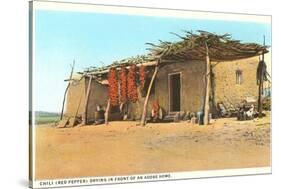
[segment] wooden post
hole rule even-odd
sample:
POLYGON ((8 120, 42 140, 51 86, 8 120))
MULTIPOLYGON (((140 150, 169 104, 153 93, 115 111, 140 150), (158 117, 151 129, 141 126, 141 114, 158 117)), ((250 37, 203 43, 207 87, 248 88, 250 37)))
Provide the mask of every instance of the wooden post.
POLYGON ((91 89, 91 85, 92 79, 94 77, 90 76, 87 88, 86 96, 85 100, 84 111, 82 122, 83 125, 86 125, 87 123, 87 119, 88 107, 89 97, 91 89))
POLYGON ((110 99, 108 99, 106 110, 104 115, 105 119, 105 125, 108 125, 108 119, 110 108, 110 99))
MULTIPOLYGON (((260 70, 258 74, 259 80, 258 101, 258 116, 261 117, 262 117, 262 96, 263 88, 264 74, 265 70, 266 72, 265 68, 264 55, 264 51, 262 54, 262 61, 259 62, 259 66, 257 67, 260 67, 260 70)), ((264 38, 263 44, 265 47, 265 35, 264 38)))
POLYGON ((150 82, 146 96, 144 103, 142 117, 141 116, 141 121, 140 125, 143 126, 145 125, 146 119, 147 108, 148 102, 150 95, 151 89, 156 76, 159 69, 159 66, 160 60, 158 60, 155 66, 155 68, 152 78, 150 82))
POLYGON ((260 78, 259 86, 258 95, 258 116, 261 117, 262 117, 262 97, 263 83, 262 78, 260 78))
POLYGON ((75 60, 73 60, 73 65, 72 66, 70 75, 67 87, 66 87, 63 100, 62 108, 60 118, 61 121, 63 117, 63 116, 65 101, 67 92, 70 86, 71 81, 73 73, 75 62, 75 60))
POLYGON ((204 113, 204 125, 210 124, 209 123, 209 115, 210 109, 209 100, 210 96, 211 82, 210 83, 211 77, 211 67, 209 55, 209 51, 207 43, 205 43, 206 45, 206 77, 205 75, 206 79, 206 91, 205 96, 204 113))

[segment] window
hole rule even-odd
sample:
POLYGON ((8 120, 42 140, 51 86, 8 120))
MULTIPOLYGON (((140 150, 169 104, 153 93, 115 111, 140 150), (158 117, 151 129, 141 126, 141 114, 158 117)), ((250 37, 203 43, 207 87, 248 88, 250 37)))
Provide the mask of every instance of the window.
POLYGON ((241 85, 242 83, 242 71, 240 70, 236 70, 236 84, 241 85))

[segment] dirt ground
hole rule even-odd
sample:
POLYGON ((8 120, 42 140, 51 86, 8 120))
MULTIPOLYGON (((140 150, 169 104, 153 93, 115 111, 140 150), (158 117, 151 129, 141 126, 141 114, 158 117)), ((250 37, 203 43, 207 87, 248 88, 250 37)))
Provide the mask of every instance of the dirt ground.
POLYGON ((167 172, 221 169, 271 166, 270 138, 271 134, 270 123, 270 115, 264 118, 247 121, 238 121, 234 118, 226 118, 214 120, 212 124, 207 126, 192 125, 186 122, 174 123, 149 124, 145 127, 136 126, 136 122, 125 121, 121 122, 112 122, 107 126, 103 125, 95 126, 87 126, 71 128, 56 128, 49 125, 41 125, 36 127, 36 179, 73 178, 73 177, 106 176, 136 174, 167 172))

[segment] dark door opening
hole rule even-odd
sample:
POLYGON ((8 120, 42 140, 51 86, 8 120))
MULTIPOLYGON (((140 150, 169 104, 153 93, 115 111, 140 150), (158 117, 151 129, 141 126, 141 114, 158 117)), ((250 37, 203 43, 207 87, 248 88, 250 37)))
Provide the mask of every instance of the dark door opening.
POLYGON ((181 74, 179 73, 177 74, 175 74, 169 75, 169 85, 170 106, 170 110, 171 112, 180 111, 181 93, 181 74))

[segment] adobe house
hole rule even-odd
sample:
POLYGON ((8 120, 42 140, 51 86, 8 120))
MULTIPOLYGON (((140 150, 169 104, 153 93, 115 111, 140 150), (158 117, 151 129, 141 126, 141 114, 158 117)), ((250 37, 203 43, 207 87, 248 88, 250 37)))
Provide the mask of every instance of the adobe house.
POLYGON ((224 103, 227 108, 232 108, 237 107, 242 100, 253 99, 261 103, 262 84, 265 79, 266 67, 264 61, 264 54, 268 52, 267 47, 252 43, 242 43, 239 41, 231 39, 230 34, 218 35, 203 31, 199 31, 195 33, 186 32, 185 36, 180 36, 182 40, 174 43, 160 41, 160 44, 151 44, 150 54, 122 60, 106 67, 90 69, 83 72, 79 72, 79 77, 70 79, 70 86, 67 93, 67 99, 65 113, 66 116, 80 116, 85 123, 89 123, 95 119, 95 112, 98 104, 107 112, 109 111, 108 119, 111 120, 108 99, 108 87, 107 74, 110 68, 115 68, 119 71, 122 66, 128 68, 134 63, 138 68, 142 65, 146 67, 147 73, 147 77, 145 83, 145 96, 138 89, 138 102, 130 104, 129 116, 137 120, 141 120, 141 125, 145 125, 146 116, 148 117, 153 103, 158 99, 159 104, 168 115, 178 112, 196 112, 200 111, 204 112, 204 123, 208 125, 208 114, 216 112, 216 104, 220 102, 224 103))

